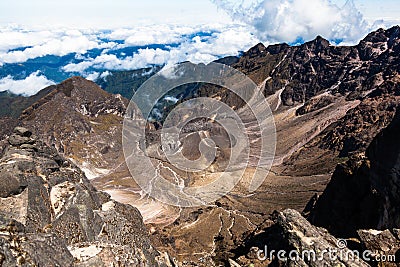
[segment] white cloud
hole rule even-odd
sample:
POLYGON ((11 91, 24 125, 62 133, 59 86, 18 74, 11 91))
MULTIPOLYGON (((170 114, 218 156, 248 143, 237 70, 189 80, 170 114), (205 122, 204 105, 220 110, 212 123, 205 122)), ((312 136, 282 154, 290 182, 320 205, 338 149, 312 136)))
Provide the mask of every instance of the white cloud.
POLYGON ((85 77, 87 80, 94 81, 98 78, 99 78, 100 74, 99 72, 93 72, 89 74, 85 77))
POLYGON ((53 55, 62 56, 72 52, 83 53, 90 49, 98 47, 97 42, 91 41, 85 36, 65 36, 60 39, 54 39, 49 41, 44 44, 25 49, 22 51, 13 51, 8 53, 4 55, 0 55, 0 61, 4 63, 13 63, 24 62, 30 59, 47 55, 53 55))
POLYGON ((6 63, 22 63, 28 60, 47 55, 63 56, 72 53, 84 54, 89 50, 95 48, 110 48, 116 46, 116 43, 112 42, 102 42, 98 40, 99 32, 86 32, 75 30, 34 31, 25 30, 23 29, 11 29, 8 28, 0 30, 0 66, 6 63), (18 48, 19 50, 9 51, 18 48))
POLYGON ((22 47, 41 45, 42 44, 56 38, 56 33, 49 31, 26 31, 22 29, 11 27, 7 27, 0 30, 0 52, 6 52, 11 49, 22 47))
POLYGON ((63 71, 68 72, 75 72, 84 73, 86 69, 92 66, 93 64, 91 60, 87 61, 85 61, 78 63, 71 63, 63 67, 63 71))
POLYGON ((78 63, 71 63, 63 67, 63 70, 67 72, 75 72, 84 73, 90 66, 97 69, 118 70, 130 70, 142 68, 146 67, 150 65, 161 65, 168 61, 170 56, 168 51, 157 48, 158 49, 139 49, 138 53, 135 53, 133 56, 129 56, 122 59, 118 58, 116 55, 110 54, 103 54, 93 59, 78 63))
MULTIPOLYGON (((239 51, 247 50, 249 48, 255 45, 259 40, 253 35, 249 32, 247 28, 241 26, 237 26, 234 28, 228 28, 221 32, 212 33, 214 34, 209 38, 203 41, 199 36, 193 37, 193 44, 187 42, 185 49, 188 53, 192 53, 196 51, 204 55, 205 54, 216 56, 220 56, 237 55, 239 51)), ((193 61, 196 61, 196 57, 194 57, 193 61)))
MULTIPOLYGON (((149 48, 144 49, 140 49, 134 54, 119 58, 115 55, 105 53, 108 51, 103 51, 103 53, 95 58, 88 58, 84 61, 79 63, 71 63, 63 67, 63 70, 67 72, 74 72, 85 73, 89 68, 113 70, 129 70, 143 68, 155 65, 172 65, 180 62, 189 61, 196 63, 208 63, 221 57, 232 55, 238 55, 238 52, 247 50, 259 41, 255 36, 249 33, 247 28, 239 25, 236 25, 223 29, 214 30, 212 34, 202 37, 198 35, 193 37, 182 37, 181 43, 176 47, 160 49, 160 48, 153 49, 149 48)), ((125 29, 117 34, 111 33, 114 38, 130 38, 125 35, 125 29)), ((168 34, 161 32, 157 36, 163 36, 168 34)), ((204 27, 204 31, 210 28, 204 27)), ((172 28, 166 28, 168 32, 172 28)), ((187 28, 185 31, 190 32, 187 28)))
POLYGON ((0 91, 8 91, 14 94, 23 95, 27 96, 34 95, 42 89, 51 85, 55 84, 53 81, 49 80, 43 75, 42 76, 38 70, 28 76, 26 79, 20 80, 14 80, 12 76, 8 76, 0 80, 0 91))
POLYGON ((364 34, 368 32, 369 28, 362 15, 355 6, 352 0, 349 0, 343 7, 339 7, 328 0, 260 0, 252 1, 212 0, 216 5, 225 10, 231 15, 233 19, 245 23, 253 28, 254 33, 263 41, 274 42, 293 42, 300 38, 307 40, 314 39, 318 34, 331 40, 343 39, 347 42, 357 42, 364 34))
POLYGON ((255 43, 255 37, 248 33, 248 28, 238 25, 205 25, 193 27, 170 25, 154 25, 152 26, 117 29, 109 31, 89 30, 70 30, 64 29, 48 31, 40 30, 27 30, 16 27, 0 28, 0 66, 6 63, 23 63, 30 59, 47 55, 63 56, 72 53, 76 53, 75 60, 85 60, 79 63, 74 62, 64 67, 65 71, 82 73, 88 68, 93 65, 101 66, 103 64, 113 69, 129 69, 137 66, 142 67, 154 64, 163 64, 173 60, 173 64, 181 60, 204 61, 210 61, 222 56, 236 54, 240 50, 248 48, 255 43), (167 45, 176 44, 180 47, 160 49, 143 49, 132 55, 121 55, 123 59, 107 54, 110 49, 139 46, 147 46, 153 44, 160 44, 167 45), (102 55, 94 59, 83 56, 87 51, 94 48, 103 49, 102 55), (207 33, 212 36, 190 38, 200 33, 207 33), (124 41, 118 45, 116 41, 124 41))
POLYGON ((104 80, 105 81, 106 81, 108 76, 112 75, 113 74, 109 71, 105 71, 101 73, 99 77, 100 78, 104 80))
POLYGON ((154 44, 167 44, 180 43, 183 39, 182 35, 192 34, 196 32, 199 28, 168 25, 153 25, 144 27, 142 26, 129 29, 125 28, 113 30, 112 32, 102 35, 102 37, 112 40, 124 40, 124 46, 142 46, 154 44))

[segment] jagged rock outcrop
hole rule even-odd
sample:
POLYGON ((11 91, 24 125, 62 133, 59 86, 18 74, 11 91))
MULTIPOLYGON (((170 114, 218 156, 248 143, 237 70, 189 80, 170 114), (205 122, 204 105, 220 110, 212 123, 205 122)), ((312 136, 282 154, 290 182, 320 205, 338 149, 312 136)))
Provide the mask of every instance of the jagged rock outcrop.
POLYGON ((9 145, 0 161, 0 262, 2 266, 160 266, 172 266, 168 256, 162 255, 152 246, 141 216, 136 208, 111 200, 108 194, 97 191, 90 183, 82 171, 71 162, 58 154, 55 148, 49 147, 39 140, 27 128, 17 127, 8 140, 9 145))
POLYGON ((366 250, 371 251, 371 257, 381 257, 382 261, 386 261, 385 266, 399 266, 395 264, 400 261, 400 244, 399 229, 394 229, 391 231, 387 230, 383 231, 371 230, 359 230, 358 234, 362 244, 362 248, 365 252, 366 250))
POLYGON ((398 110, 389 126, 379 133, 368 148, 366 154, 362 153, 352 157, 344 164, 338 166, 327 188, 317 202, 309 218, 312 223, 326 228, 333 233, 342 236, 355 236, 358 229, 383 229, 400 228, 400 222, 399 218, 400 210, 400 174, 400 144, 398 140, 400 133, 400 111, 398 110))
POLYGON ((351 250, 347 247, 344 240, 340 240, 329 234, 327 230, 313 226, 303 217, 297 211, 288 209, 281 212, 277 212, 273 214, 274 224, 268 228, 263 229, 246 240, 243 247, 236 249, 236 253, 235 261, 243 266, 248 266, 252 264, 255 266, 370 266, 365 262, 355 253, 354 258, 345 255, 353 255, 351 250))

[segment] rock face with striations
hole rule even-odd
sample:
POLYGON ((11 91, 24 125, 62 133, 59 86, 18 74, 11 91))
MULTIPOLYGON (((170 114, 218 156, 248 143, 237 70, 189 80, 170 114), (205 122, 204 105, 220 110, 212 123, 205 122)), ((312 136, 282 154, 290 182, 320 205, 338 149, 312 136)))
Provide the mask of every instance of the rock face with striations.
POLYGON ((141 216, 138 210, 131 206, 119 203, 110 199, 109 195, 98 191, 92 186, 82 171, 71 162, 58 154, 55 148, 49 147, 39 140, 26 128, 17 127, 8 140, 9 145, 0 161, 0 266, 7 266, 167 266, 171 266, 168 257, 162 256, 151 244, 141 216))

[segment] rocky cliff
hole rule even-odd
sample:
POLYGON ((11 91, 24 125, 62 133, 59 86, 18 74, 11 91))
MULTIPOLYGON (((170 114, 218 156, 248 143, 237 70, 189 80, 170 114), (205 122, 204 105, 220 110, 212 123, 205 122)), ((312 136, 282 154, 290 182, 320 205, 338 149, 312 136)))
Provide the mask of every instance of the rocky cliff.
POLYGON ((327 188, 316 203, 314 208, 309 217, 310 221, 317 225, 325 227, 333 233, 343 236, 355 236, 357 230, 366 228, 383 229, 400 228, 399 213, 400 194, 399 189, 400 184, 399 171, 400 144, 398 138, 400 134, 400 113, 398 110, 391 124, 377 135, 370 144, 365 154, 362 153, 352 157, 345 163, 338 166, 327 188))
POLYGON ((109 195, 98 191, 93 187, 80 169, 70 161, 58 154, 57 150, 46 145, 25 128, 17 127, 8 140, 8 145, 4 155, 0 160, 0 266, 171 266, 168 256, 162 256, 151 244, 140 213, 136 208, 111 200, 109 195))

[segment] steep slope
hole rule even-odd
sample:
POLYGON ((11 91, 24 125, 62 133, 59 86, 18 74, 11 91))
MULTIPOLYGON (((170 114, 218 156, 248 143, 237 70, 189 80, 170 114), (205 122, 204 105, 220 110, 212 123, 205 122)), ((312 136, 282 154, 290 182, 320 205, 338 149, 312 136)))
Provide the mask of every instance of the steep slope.
MULTIPOLYGON (((394 75, 392 76, 384 77, 384 81, 371 92, 359 100, 359 105, 350 110, 342 117, 334 121, 317 136, 300 150, 295 152, 284 164, 284 173, 291 175, 313 174, 324 173, 334 170, 337 163, 346 161, 351 155, 364 152, 375 136, 391 122, 395 113, 400 99, 399 89, 400 75, 394 75)), ((323 112, 327 111, 323 108, 323 112)))
MULTIPOLYGON (((388 125, 394 113, 391 109, 391 102, 396 101, 398 84, 400 40, 400 27, 396 26, 387 30, 380 29, 369 34, 355 46, 333 46, 326 40, 321 37, 298 46, 290 46, 286 44, 279 44, 266 47, 262 44, 258 44, 242 55, 232 66, 246 74, 257 83, 266 96, 274 113, 278 139, 275 166, 284 163, 283 174, 293 176, 308 174, 322 175, 333 171, 338 161, 359 149, 365 149, 376 132, 388 125), (358 124, 355 120, 351 121, 351 112, 356 113, 357 108, 360 113, 369 112, 373 118, 369 119, 359 116, 362 121, 364 132, 349 132, 345 125, 358 124), (340 144, 333 145, 333 138, 339 135, 340 144), (371 136, 362 141, 365 134, 371 136), (358 138, 356 142, 351 141, 358 138)), ((206 86, 199 89, 199 95, 220 99, 232 107, 241 107, 244 103, 227 90, 206 86)))
POLYGON ((83 170, 87 171, 87 177, 92 178, 101 174, 105 174, 120 164, 123 160, 120 153, 121 149, 121 126, 127 103, 127 100, 118 95, 112 95, 104 91, 94 83, 79 77, 73 77, 58 85, 48 94, 33 105, 24 111, 20 118, 20 124, 29 128, 37 135, 49 144, 54 146, 60 151, 75 161, 83 170))
MULTIPOLYGON (((225 197, 220 199, 214 208, 193 210, 183 210, 178 220, 154 233, 152 237, 158 247, 164 247, 181 259, 188 257, 195 262, 211 258, 218 263, 227 263, 232 255, 226 252, 240 245, 244 238, 256 229, 261 229, 271 222, 268 215, 275 209, 282 210, 289 207, 301 210, 315 193, 322 193, 338 163, 346 161, 348 157, 362 153, 381 130, 390 124, 396 112, 399 101, 399 53, 400 35, 399 26, 388 30, 379 30, 370 34, 355 47, 334 47, 320 37, 301 46, 293 47, 284 44, 267 47, 259 44, 245 53, 234 66, 249 75, 265 93, 274 113, 277 132, 277 147, 275 165, 262 186, 253 195, 243 195, 243 189, 238 188, 225 197), (191 236, 193 232, 198 233, 195 237, 191 236), (190 246, 196 241, 198 245, 190 246)), ((238 101, 225 89, 210 92, 201 87, 200 94, 217 98, 233 106, 237 106, 238 101)), ((325 207, 326 212, 330 211, 330 207, 325 207)), ((370 203, 376 205, 373 198, 370 203)), ((352 188, 358 188, 356 183, 352 188)), ((325 219, 330 219, 327 213, 325 219)))

